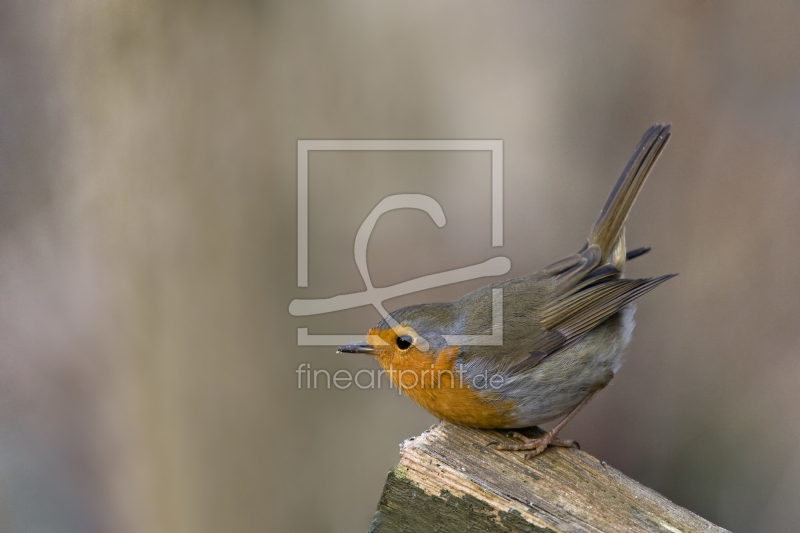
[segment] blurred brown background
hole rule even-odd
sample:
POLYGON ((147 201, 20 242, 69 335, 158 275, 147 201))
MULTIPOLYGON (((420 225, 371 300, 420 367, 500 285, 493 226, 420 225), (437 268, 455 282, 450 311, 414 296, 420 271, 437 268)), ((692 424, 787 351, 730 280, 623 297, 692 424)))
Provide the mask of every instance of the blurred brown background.
MULTIPOLYGON (((796 2, 699 1, 339 2, 210 2, 4 0, 0 2, 0 532, 366 531, 388 469, 397 463, 397 444, 435 420, 391 390, 298 390, 295 370, 302 361, 327 370, 377 368, 371 360, 296 345, 296 327, 307 326, 312 333, 364 333, 379 317, 368 308, 303 319, 288 315, 290 300, 363 290, 351 253, 357 227, 380 198, 399 191, 431 194, 442 204, 449 221, 440 230, 422 213, 393 213, 380 220, 368 251, 373 281, 378 287, 506 254, 520 276, 578 249, 641 133, 654 121, 671 121, 675 135, 631 215, 629 246, 653 245, 653 253, 632 263, 630 275, 682 274, 642 300, 626 364, 614 381, 566 430, 589 452, 710 520, 735 531, 791 532, 800 525, 800 250, 800 5, 796 2), (505 247, 490 248, 489 153, 313 153, 310 160, 310 288, 296 288, 296 144, 298 139, 441 139, 504 139, 505 155, 505 247)), ((457 296, 488 281, 484 279, 391 300, 388 308, 457 296)))

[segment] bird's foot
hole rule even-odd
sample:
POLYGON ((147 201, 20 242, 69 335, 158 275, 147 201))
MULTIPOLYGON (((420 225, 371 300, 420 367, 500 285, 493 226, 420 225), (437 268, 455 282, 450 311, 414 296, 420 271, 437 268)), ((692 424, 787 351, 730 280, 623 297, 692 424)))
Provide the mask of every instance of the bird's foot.
POLYGON ((509 444, 489 443, 496 446, 496 449, 510 451, 529 451, 524 456, 525 459, 531 459, 546 450, 548 446, 569 447, 576 447, 580 449, 579 445, 576 441, 570 440, 562 440, 556 438, 556 433, 551 430, 538 437, 532 438, 517 432, 513 432, 508 435, 523 442, 520 444, 509 444))

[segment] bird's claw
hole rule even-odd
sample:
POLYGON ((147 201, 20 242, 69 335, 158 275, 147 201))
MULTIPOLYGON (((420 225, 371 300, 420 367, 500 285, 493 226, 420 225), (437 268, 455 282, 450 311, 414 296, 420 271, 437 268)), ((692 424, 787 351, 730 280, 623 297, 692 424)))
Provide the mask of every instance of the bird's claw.
POLYGON ((580 445, 575 441, 557 439, 555 433, 548 432, 541 436, 536 438, 530 438, 518 432, 512 432, 509 436, 522 441, 522 444, 500 444, 496 442, 492 442, 486 445, 494 445, 497 450, 514 451, 529 451, 524 455, 524 459, 530 459, 540 454, 546 450, 548 446, 569 447, 576 447, 580 450, 580 445))

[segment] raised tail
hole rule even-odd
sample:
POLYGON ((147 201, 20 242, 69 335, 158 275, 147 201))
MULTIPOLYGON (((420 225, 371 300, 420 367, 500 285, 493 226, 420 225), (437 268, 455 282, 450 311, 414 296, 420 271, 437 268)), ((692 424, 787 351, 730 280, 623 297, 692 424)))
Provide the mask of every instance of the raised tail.
POLYGON ((588 245, 597 244, 600 248, 602 256, 600 264, 611 263, 621 270, 626 258, 624 227, 628 214, 641 188, 670 137, 670 124, 655 124, 644 134, 632 156, 612 190, 588 238, 588 245))

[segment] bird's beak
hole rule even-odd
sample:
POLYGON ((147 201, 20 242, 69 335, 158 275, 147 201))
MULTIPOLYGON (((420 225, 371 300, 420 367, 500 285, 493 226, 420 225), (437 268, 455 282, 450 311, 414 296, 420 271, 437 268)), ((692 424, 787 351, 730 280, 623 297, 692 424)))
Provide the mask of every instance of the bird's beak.
POLYGON ((377 351, 374 347, 365 341, 355 343, 351 344, 342 346, 337 349, 337 353, 358 353, 371 355, 375 355, 377 351))

